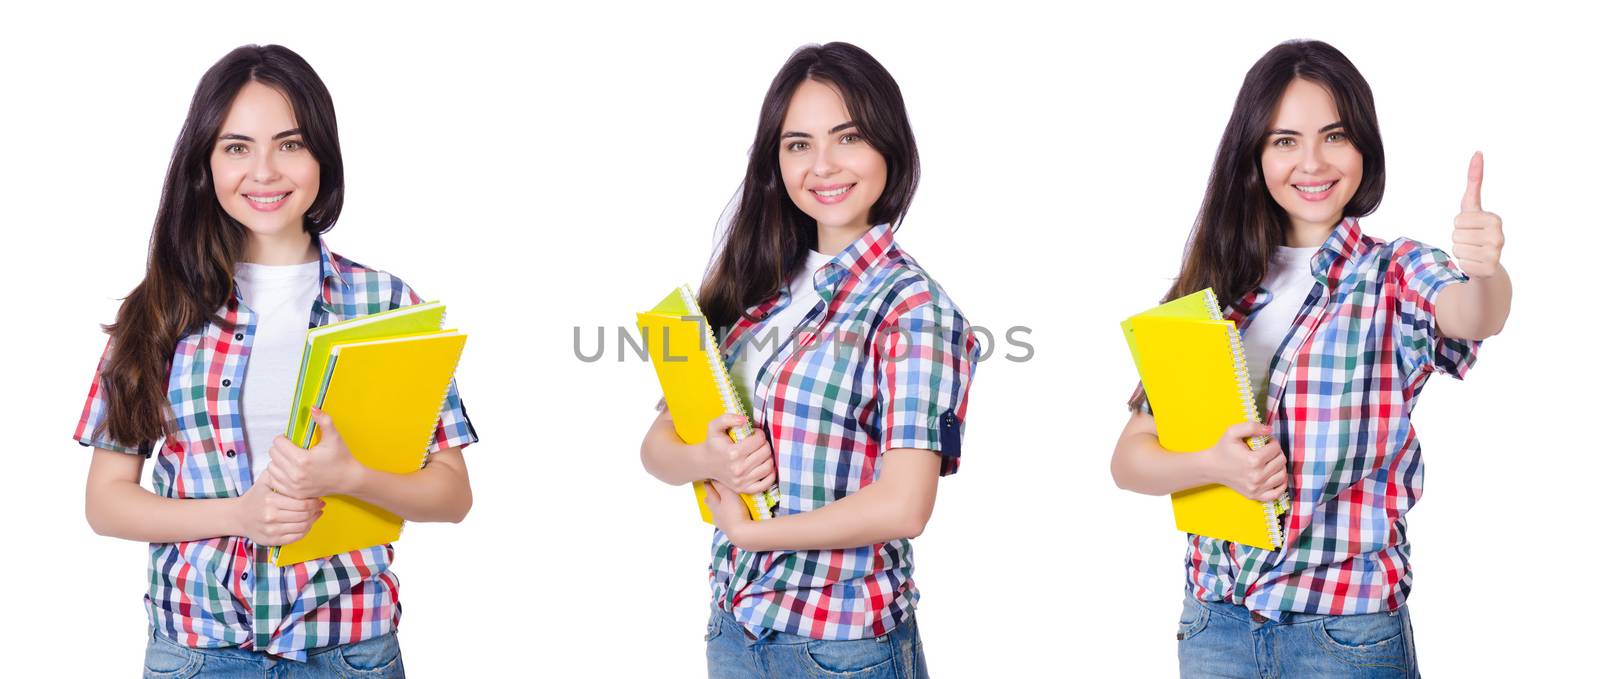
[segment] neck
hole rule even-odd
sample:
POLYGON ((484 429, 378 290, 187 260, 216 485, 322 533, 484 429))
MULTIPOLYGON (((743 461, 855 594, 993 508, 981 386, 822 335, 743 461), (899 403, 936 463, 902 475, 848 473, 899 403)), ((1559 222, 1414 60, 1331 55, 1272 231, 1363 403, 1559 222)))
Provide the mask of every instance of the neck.
POLYGON ((1327 239, 1341 219, 1337 219, 1328 223, 1318 224, 1292 220, 1287 235, 1287 246, 1298 248, 1321 246, 1327 239))
POLYGON ((300 264, 315 261, 320 255, 309 233, 298 229, 291 233, 271 235, 250 234, 243 260, 245 262, 272 266, 300 264))
POLYGON ((818 252, 826 255, 835 256, 864 234, 872 227, 863 218, 861 221, 847 225, 839 225, 833 226, 818 224, 817 233, 818 252))

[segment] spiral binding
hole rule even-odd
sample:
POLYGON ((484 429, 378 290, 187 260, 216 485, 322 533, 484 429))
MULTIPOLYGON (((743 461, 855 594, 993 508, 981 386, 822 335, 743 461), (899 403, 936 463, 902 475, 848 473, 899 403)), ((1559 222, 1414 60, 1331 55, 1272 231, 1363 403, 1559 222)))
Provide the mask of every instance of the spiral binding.
MULTIPOLYGON (((1241 400, 1244 418, 1251 422, 1260 422, 1252 385, 1246 362, 1245 348, 1238 330, 1231 323, 1228 328, 1229 343, 1235 369, 1235 377, 1241 400)), ((1278 516, 1287 511, 1289 502, 1286 492, 1278 498, 1262 503, 1264 520, 1268 529, 1271 543, 1275 548, 1283 546, 1285 538, 1278 516)), ((1208 288, 1203 291, 1208 312, 1213 320, 1224 320, 1217 297, 1212 289, 1208 288)), ((1248 445, 1253 450, 1264 446, 1268 441, 1267 437, 1258 436, 1248 439, 1248 445)))
MULTIPOLYGON (((724 405, 724 412, 736 413, 745 417, 745 423, 731 429, 734 441, 741 441, 753 434, 749 413, 733 387, 733 383, 722 357, 720 347, 710 326, 699 306, 689 285, 685 284, 679 287, 679 293, 690 315, 700 319, 703 332, 702 343, 707 349, 719 395, 724 405)), ((759 515, 758 520, 776 516, 778 501, 777 487, 775 486, 755 495, 748 496, 755 504, 759 515)))

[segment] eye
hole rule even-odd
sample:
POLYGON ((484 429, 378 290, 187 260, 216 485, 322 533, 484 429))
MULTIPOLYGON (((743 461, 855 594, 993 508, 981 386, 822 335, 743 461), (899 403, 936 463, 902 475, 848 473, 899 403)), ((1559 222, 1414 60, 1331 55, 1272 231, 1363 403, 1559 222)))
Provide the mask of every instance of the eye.
POLYGON ((1296 142, 1294 138, 1290 137, 1280 137, 1271 141, 1271 145, 1276 148, 1285 149, 1293 148, 1296 142))
POLYGON ((809 149, 809 143, 802 141, 789 142, 785 147, 789 152, 802 152, 809 149))
POLYGON ((862 137, 856 133, 847 133, 840 136, 840 144, 851 144, 863 141, 862 137))
POLYGON ((1326 142, 1331 143, 1344 143, 1348 138, 1345 132, 1332 132, 1327 135, 1326 142))
POLYGON ((303 143, 299 140, 285 140, 280 146, 280 150, 287 152, 293 152, 303 150, 305 147, 303 143))
POLYGON ((235 143, 228 143, 221 149, 225 155, 235 156, 244 154, 247 150, 245 144, 235 143))

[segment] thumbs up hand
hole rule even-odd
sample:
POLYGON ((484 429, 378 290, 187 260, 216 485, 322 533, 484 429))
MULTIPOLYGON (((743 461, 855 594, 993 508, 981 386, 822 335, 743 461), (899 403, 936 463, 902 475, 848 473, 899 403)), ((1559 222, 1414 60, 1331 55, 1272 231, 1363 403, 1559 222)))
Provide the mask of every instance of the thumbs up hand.
POLYGON ((1461 212, 1456 216, 1452 235, 1453 253, 1461 270, 1472 278, 1489 279, 1501 272, 1500 259, 1504 243, 1503 226, 1499 215, 1482 210, 1481 195, 1483 171, 1483 159, 1480 151, 1470 160, 1466 190, 1461 203, 1461 212))

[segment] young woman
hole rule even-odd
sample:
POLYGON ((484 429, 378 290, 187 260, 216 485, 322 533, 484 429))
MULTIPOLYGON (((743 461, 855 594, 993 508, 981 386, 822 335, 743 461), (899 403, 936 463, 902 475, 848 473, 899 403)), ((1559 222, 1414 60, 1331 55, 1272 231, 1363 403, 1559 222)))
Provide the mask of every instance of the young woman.
POLYGON ((1405 515, 1422 492, 1422 460, 1409 415, 1428 376, 1439 371, 1460 379, 1474 361, 1481 340, 1499 332, 1510 311, 1511 284, 1500 262, 1502 221, 1480 207, 1482 157, 1474 155, 1452 240, 1459 265, 1439 250, 1405 238, 1387 242, 1363 234, 1357 219, 1374 211, 1384 191, 1383 149, 1370 88, 1354 66, 1335 48, 1320 42, 1287 42, 1268 52, 1247 74, 1219 148, 1208 188, 1181 270, 1165 301, 1211 286, 1241 329, 1265 424, 1236 424, 1208 451, 1171 456, 1161 448, 1141 391, 1129 403, 1135 410, 1116 446, 1111 469, 1119 487, 1156 496, 1218 482, 1260 501, 1288 492, 1292 503, 1284 521, 1287 545, 1272 552, 1194 535, 1189 536, 1186 598, 1178 635, 1182 676, 1415 677, 1417 664, 1405 601, 1411 583, 1405 515), (1270 434, 1273 443, 1252 452, 1243 439, 1270 434))
POLYGON ((452 384, 423 470, 405 476, 370 470, 355 462, 329 415, 314 414, 324 438, 310 449, 299 449, 283 438, 307 328, 415 303, 420 298, 397 278, 334 255, 320 238, 339 218, 345 188, 333 103, 321 80, 302 58, 281 46, 246 46, 229 53, 202 77, 170 162, 151 240, 146 276, 122 304, 74 436, 95 451, 87 478, 86 518, 98 534, 151 543, 147 603, 151 631, 146 656, 146 677, 234 676, 276 667, 274 676, 404 676, 394 631, 400 614, 392 546, 384 545, 282 568, 271 566, 268 548, 298 540, 320 514, 321 496, 338 493, 364 499, 412 521, 460 521, 472 505, 462 447, 477 440, 452 384), (154 459, 153 494, 139 485, 145 457, 154 459))
POLYGON ((968 388, 980 349, 955 304, 893 240, 918 183, 918 156, 897 83, 877 61, 855 45, 832 43, 798 49, 775 77, 764 99, 739 203, 725 239, 699 294, 703 311, 719 333, 735 379, 749 395, 758 435, 733 445, 726 434, 740 419, 730 414, 712 422, 706 443, 688 447, 675 435, 668 411, 660 414, 642 442, 642 461, 649 472, 671 485, 713 479, 710 504, 716 521, 711 560, 712 605, 707 651, 711 677, 794 676, 910 677, 927 675, 915 624, 910 539, 921 533, 932 511, 939 476, 957 471, 968 388), (757 492, 775 483, 780 491, 779 517, 755 522, 734 492, 757 492))

